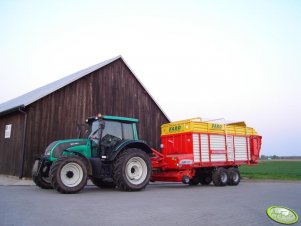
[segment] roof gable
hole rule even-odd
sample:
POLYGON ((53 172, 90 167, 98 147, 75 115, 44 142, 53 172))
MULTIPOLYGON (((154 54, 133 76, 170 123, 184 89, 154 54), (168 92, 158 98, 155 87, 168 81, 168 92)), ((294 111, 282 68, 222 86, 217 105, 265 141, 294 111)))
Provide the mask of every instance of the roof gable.
POLYGON ((23 108, 44 97, 56 91, 77 80, 103 67, 119 59, 121 59, 133 74, 142 87, 146 90, 148 94, 158 107, 168 120, 169 120, 167 116, 160 107, 144 86, 139 80, 124 60, 121 55, 118 56, 87 68, 79 71, 63 78, 58 80, 36 89, 18 97, 8 101, 0 104, 0 115, 2 115, 18 110, 19 108, 23 108))
POLYGON ((0 104, 0 114, 4 113, 5 112, 13 110, 20 107, 25 107, 36 101, 65 86, 83 77, 88 74, 105 66, 122 57, 120 56, 116 56, 118 57, 113 58, 92 66, 77 72, 58 80, 46 85, 36 89, 18 97, 3 103, 4 104, 0 104))

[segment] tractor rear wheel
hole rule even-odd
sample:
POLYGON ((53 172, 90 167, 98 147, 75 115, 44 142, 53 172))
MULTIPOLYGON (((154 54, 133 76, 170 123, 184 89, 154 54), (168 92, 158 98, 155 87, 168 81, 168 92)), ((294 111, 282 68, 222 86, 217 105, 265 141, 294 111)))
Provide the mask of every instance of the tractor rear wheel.
POLYGON ((39 168, 39 164, 42 164, 38 161, 40 160, 36 160, 33 166, 32 171, 32 178, 34 183, 39 187, 43 189, 52 189, 51 182, 49 177, 43 177, 42 174, 45 171, 47 171, 47 167, 49 166, 45 166, 38 172, 37 172, 39 168))
POLYGON ((114 182, 112 181, 107 181, 102 179, 96 178, 91 178, 92 183, 96 186, 100 188, 115 188, 116 186, 114 182))
POLYGON ((238 169, 233 167, 232 167, 227 170, 229 178, 228 183, 228 185, 230 185, 234 186, 239 184, 240 180, 240 174, 238 169))
POLYGON ((86 184, 87 183, 88 175, 86 166, 81 158, 76 156, 68 157, 64 156, 56 160, 53 164, 50 170, 51 183, 54 188, 61 193, 76 193, 82 190, 86 184))
POLYGON ((225 168, 221 167, 217 168, 217 169, 213 171, 212 179, 215 186, 223 186, 227 185, 228 181, 228 177, 227 170, 225 168))
POLYGON ((144 189, 149 182, 151 173, 151 165, 149 156, 143 151, 135 148, 131 148, 123 151, 117 156, 114 162, 113 167, 113 179, 118 188, 125 191, 138 191, 144 189))

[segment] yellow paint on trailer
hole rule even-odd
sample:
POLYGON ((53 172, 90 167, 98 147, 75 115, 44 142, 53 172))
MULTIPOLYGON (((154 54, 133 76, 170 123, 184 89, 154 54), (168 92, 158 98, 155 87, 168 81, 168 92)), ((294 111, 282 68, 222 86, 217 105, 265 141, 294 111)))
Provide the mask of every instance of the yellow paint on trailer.
POLYGON ((166 135, 182 133, 188 132, 211 133, 217 134, 238 135, 257 135, 257 133, 253 128, 249 127, 244 123, 246 122, 238 122, 225 124, 208 122, 204 122, 199 118, 192 118, 194 119, 190 119, 164 124, 161 127, 161 135, 166 135))

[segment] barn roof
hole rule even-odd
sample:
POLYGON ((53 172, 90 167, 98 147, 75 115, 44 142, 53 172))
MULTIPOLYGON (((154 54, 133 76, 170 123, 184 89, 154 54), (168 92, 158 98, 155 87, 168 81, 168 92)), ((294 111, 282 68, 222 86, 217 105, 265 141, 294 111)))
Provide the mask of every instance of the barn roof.
POLYGON ((130 68, 121 55, 118 56, 87 68, 79 71, 63 78, 41 87, 27 93, 18 97, 8 101, 0 104, 0 115, 8 114, 8 113, 16 111, 23 108, 44 97, 77 80, 115 61, 121 59, 126 65, 134 75, 137 80, 146 91, 156 104, 168 120, 170 120, 155 100, 147 90, 141 82, 130 68))

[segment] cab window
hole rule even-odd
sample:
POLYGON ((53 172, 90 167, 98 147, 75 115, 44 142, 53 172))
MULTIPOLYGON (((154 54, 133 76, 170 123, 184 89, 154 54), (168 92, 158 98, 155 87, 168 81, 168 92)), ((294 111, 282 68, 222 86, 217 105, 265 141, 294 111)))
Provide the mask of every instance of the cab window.
POLYGON ((123 135, 124 139, 133 139, 133 128, 132 124, 123 123, 122 128, 123 126, 123 135))
POLYGON ((106 121, 105 123, 105 127, 102 133, 102 137, 106 136, 107 134, 112 135, 121 139, 122 139, 122 127, 120 122, 110 121, 106 121))

